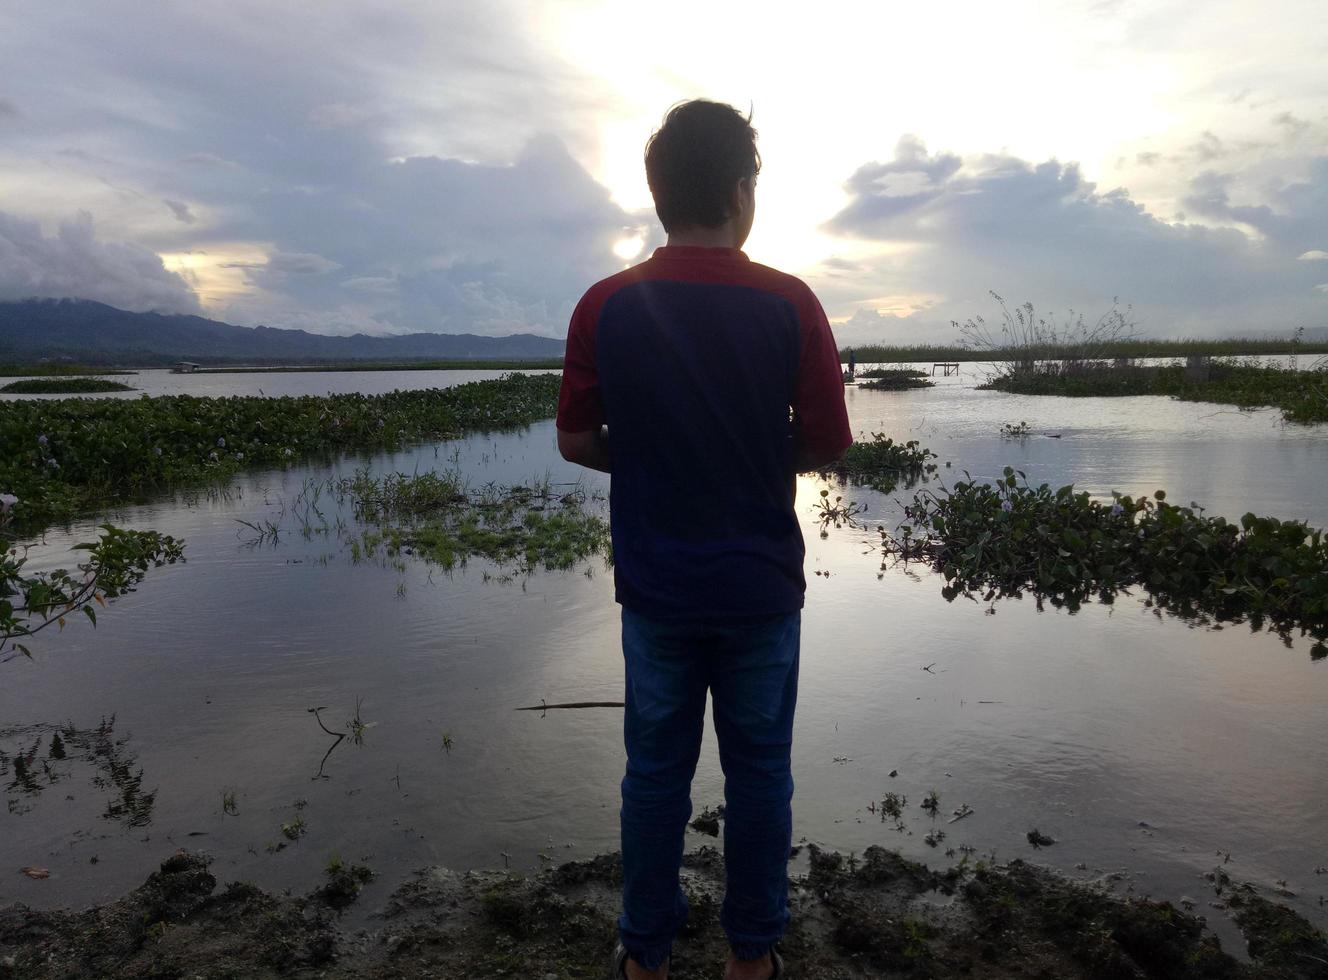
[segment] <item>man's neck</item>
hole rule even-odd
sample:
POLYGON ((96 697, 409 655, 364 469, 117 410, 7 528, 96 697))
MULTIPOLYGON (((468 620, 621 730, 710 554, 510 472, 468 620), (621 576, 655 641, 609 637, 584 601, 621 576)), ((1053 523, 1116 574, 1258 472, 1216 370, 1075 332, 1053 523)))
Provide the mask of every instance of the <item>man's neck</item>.
POLYGON ((669 233, 666 244, 670 246, 717 248, 740 248, 735 231, 730 223, 726 223, 715 228, 697 227, 676 230, 669 233))

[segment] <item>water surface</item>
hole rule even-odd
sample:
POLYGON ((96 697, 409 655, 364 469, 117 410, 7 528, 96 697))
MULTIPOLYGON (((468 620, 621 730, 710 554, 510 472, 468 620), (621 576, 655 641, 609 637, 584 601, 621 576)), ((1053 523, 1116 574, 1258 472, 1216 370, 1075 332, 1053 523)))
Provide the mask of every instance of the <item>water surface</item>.
MULTIPOLYGON (((571 573, 540 573, 511 586, 487 581, 482 561, 448 574, 409 559, 404 568, 352 562, 335 532, 303 534, 291 507, 308 482, 347 473, 459 468, 475 485, 547 478, 605 491, 605 479, 560 461, 551 421, 528 430, 241 477, 226 492, 126 509, 119 520, 185 537, 189 562, 152 572, 138 592, 112 604, 95 631, 80 622, 35 644, 35 659, 0 666, 0 721, 9 727, 67 723, 89 729, 111 715, 156 799, 146 827, 102 817, 109 794, 90 765, 65 765, 70 776, 0 814, 0 867, 48 866, 46 882, 0 872, 0 903, 84 904, 120 894, 177 845, 214 853, 219 877, 307 890, 334 852, 379 871, 368 906, 417 866, 531 867, 616 847, 621 711, 513 712, 521 704, 621 698, 622 670, 611 575, 598 561, 571 573), (328 728, 345 730, 359 705, 365 740, 340 744, 316 777, 329 742, 308 709, 321 705, 328 728), (257 545, 239 520, 279 522, 279 541, 257 545), (308 832, 293 844, 280 831, 299 814, 308 832), (229 791, 239 812, 222 812, 229 791)), ((1090 879, 1122 871, 1121 889, 1207 904, 1203 873, 1216 866, 1270 889, 1284 879, 1301 911, 1323 925, 1328 839, 1320 816, 1328 807, 1328 662, 1311 663, 1308 644, 1234 626, 1214 632, 1152 611, 1136 596, 1069 614, 1014 600, 995 607, 942 599, 936 575, 881 568, 874 529, 837 529, 822 540, 811 510, 824 482, 801 477, 798 502, 808 546, 801 691, 795 746, 795 836, 849 851, 881 843, 943 867, 949 847, 1035 860, 1090 879), (908 795, 902 833, 868 808, 888 791, 908 795), (1059 843, 1035 853, 1024 837, 1035 826, 1059 843), (937 822, 917 806, 932 788, 941 795, 937 822), (963 802, 975 813, 952 825, 944 821, 963 802), (934 850, 922 838, 934 828, 947 834, 934 850)), ((1166 491, 1235 518, 1247 510, 1328 525, 1328 427, 1284 427, 1275 413, 1153 398, 1064 400, 975 391, 969 366, 924 392, 847 392, 854 430, 920 440, 940 455, 940 478, 995 475, 1009 463, 1036 482, 1077 483, 1097 493, 1166 491), (1035 435, 1003 441, 999 425, 1024 420, 1035 435)), ((698 805, 722 801, 722 778, 710 730, 693 790, 698 805)), ((892 495, 836 490, 867 504, 873 522, 896 525, 903 488, 892 495)), ((33 561, 48 561, 91 533, 91 524, 49 534, 33 561)), ((338 510, 326 495, 318 504, 333 523, 338 510)), ((307 374, 262 378, 315 384, 307 374)))

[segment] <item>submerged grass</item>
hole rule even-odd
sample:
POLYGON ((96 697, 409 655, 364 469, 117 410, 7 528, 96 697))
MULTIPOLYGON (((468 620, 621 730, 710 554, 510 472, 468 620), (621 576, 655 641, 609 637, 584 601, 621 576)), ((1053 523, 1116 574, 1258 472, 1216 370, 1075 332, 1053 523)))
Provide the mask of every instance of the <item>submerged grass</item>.
POLYGON ((1286 421, 1307 424, 1328 421, 1328 370, 1301 371, 1285 368, 1229 363, 1213 363, 1206 380, 1191 379, 1183 366, 1155 367, 1093 365, 1086 369, 1068 373, 1046 372, 1019 372, 996 378, 981 387, 1017 394, 1090 397, 1146 395, 1170 395, 1182 400, 1222 403, 1248 408, 1271 406, 1280 408, 1286 421))
POLYGON ((377 478, 364 471, 338 483, 337 490, 352 500, 358 517, 377 528, 362 537, 353 550, 362 555, 382 549, 390 559, 402 554, 416 556, 449 570, 480 557, 500 566, 502 576, 528 574, 537 570, 567 570, 596 555, 609 556, 609 528, 600 516, 587 510, 588 496, 580 486, 561 492, 548 482, 511 486, 487 485, 476 492, 467 488, 457 474, 429 472, 414 475, 392 474, 377 478))
POLYGON ((194 397, 186 395, 131 399, 69 399, 0 402, 0 493, 18 497, 12 509, 13 533, 29 534, 96 509, 149 497, 165 491, 215 483, 246 469, 278 465, 337 452, 391 449, 414 441, 455 438, 467 432, 511 429, 554 415, 560 376, 513 374, 498 380, 474 382, 450 388, 394 392, 373 396, 355 394, 291 397, 194 397))

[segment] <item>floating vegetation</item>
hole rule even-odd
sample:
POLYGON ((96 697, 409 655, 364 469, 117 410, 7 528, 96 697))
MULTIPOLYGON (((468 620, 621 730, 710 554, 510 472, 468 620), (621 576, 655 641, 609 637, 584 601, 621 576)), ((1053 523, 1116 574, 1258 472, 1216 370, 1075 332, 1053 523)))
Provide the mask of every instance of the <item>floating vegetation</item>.
POLYGON ((1031 433, 1031 429, 1027 421, 1022 421, 1017 424, 1011 423, 1006 423, 1002 424, 1000 431, 1002 438, 1007 439, 1019 440, 1026 439, 1031 433))
POLYGON ((1251 408, 1270 406, 1281 409, 1285 421, 1306 424, 1328 421, 1328 370, 1299 371, 1295 369, 1215 361, 1197 376, 1183 365, 1157 367, 1091 362, 1072 370, 1021 371, 997 377, 982 387, 1018 394, 1087 397, 1151 395, 1166 395, 1189 401, 1213 402, 1251 408))
POLYGON ((121 392, 136 390, 127 384, 94 377, 64 377, 62 378, 28 379, 9 383, 0 388, 0 392, 10 394, 67 394, 121 392))
POLYGON ((924 371, 913 369, 891 369, 878 368, 857 372, 857 378, 866 380, 859 381, 859 387, 874 390, 898 391, 934 387, 934 383, 924 371))
POLYGON ((891 493, 901 481, 910 486, 919 480, 924 480, 938 468, 930 461, 938 457, 915 440, 900 444, 881 433, 871 433, 871 441, 856 441, 850 445, 841 459, 827 467, 822 473, 833 473, 848 482, 867 486, 882 493, 891 493))
POLYGON ((987 602, 1025 592, 1073 611, 1091 597, 1107 603, 1130 586, 1143 586, 1157 604, 1185 617, 1249 622, 1256 630, 1266 624, 1286 639, 1294 629, 1317 640, 1310 654, 1317 659, 1328 652, 1328 538, 1305 523, 1247 514, 1237 523, 1206 515, 1198 504, 1182 507, 1168 503, 1160 490, 1150 499, 1119 496, 1106 503, 1070 486, 1028 485, 1023 473, 1008 467, 995 485, 970 479, 938 492, 925 489, 917 492, 895 534, 881 530, 887 560, 924 561, 943 574, 945 598, 980 595, 987 602))
POLYGON ((475 382, 444 389, 397 391, 381 395, 348 394, 294 397, 195 397, 187 395, 114 399, 11 400, 0 402, 0 493, 18 497, 12 513, 16 531, 27 534, 94 509, 144 498, 161 492, 219 483, 242 470, 275 466, 340 451, 391 449, 413 441, 453 439, 467 432, 511 429, 554 415, 560 376, 513 374, 498 380, 475 382))
POLYGON ((376 525, 376 531, 364 533, 355 545, 361 556, 382 550, 391 560, 402 554, 416 556, 448 570, 465 565, 469 558, 483 558, 500 567, 499 580, 507 580, 539 570, 567 570, 595 555, 610 556, 609 525, 597 514, 587 512, 588 493, 578 485, 564 490, 547 482, 503 487, 493 483, 473 491, 464 486, 458 475, 429 472, 413 475, 397 474, 375 477, 361 471, 336 485, 339 492, 350 498, 360 520, 376 525))
MULTIPOLYGON (((10 776, 5 788, 7 809, 10 814, 21 815, 32 810, 36 798, 53 785, 66 782, 80 765, 92 768, 92 785, 108 793, 102 817, 130 827, 143 827, 151 822, 157 790, 145 792, 142 787, 144 772, 136 764, 136 757, 127 749, 128 737, 115 738, 115 718, 114 714, 92 729, 79 729, 73 726, 40 725, 0 731, 0 740, 17 742, 19 747, 11 752, 0 747, 0 782, 10 776)), ((66 789, 61 789, 61 795, 72 798, 66 789)))

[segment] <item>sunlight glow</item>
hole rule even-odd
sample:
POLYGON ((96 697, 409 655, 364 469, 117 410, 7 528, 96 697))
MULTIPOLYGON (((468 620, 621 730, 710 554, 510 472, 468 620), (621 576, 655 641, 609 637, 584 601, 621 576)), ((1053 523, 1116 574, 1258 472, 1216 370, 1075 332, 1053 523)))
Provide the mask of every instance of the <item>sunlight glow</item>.
POLYGON ((645 244, 644 235, 638 234, 633 236, 620 239, 613 246, 613 251, 616 256, 626 262, 630 262, 639 256, 645 244))

